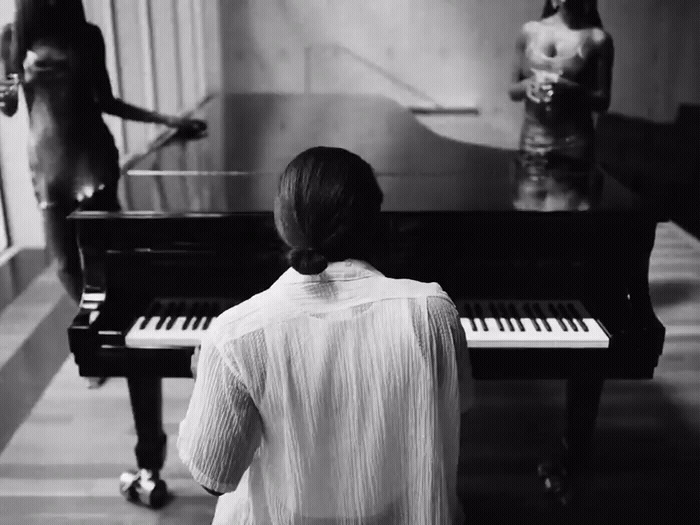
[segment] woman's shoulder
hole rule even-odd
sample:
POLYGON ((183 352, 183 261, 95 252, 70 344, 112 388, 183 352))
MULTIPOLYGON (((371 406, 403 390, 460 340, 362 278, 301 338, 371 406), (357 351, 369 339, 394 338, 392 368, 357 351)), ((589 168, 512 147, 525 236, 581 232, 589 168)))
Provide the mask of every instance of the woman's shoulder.
POLYGON ((609 33, 602 28, 594 27, 589 30, 588 37, 587 39, 591 46, 595 48, 604 48, 605 46, 612 45, 612 38, 609 33))
POLYGON ((54 60, 63 60, 70 56, 76 56, 80 59, 90 58, 95 54, 99 55, 104 53, 104 42, 100 28, 94 24, 86 23, 83 28, 78 32, 67 46, 58 42, 52 38, 42 38, 37 40, 31 47, 29 51, 35 54, 39 59, 54 60))
POLYGON ((266 311, 268 306, 275 300, 270 297, 270 290, 268 289, 251 296, 251 297, 232 306, 219 315, 220 323, 226 324, 231 323, 235 324, 247 319, 255 318, 266 311))
POLYGON ((103 36, 101 28, 97 25, 89 22, 86 22, 83 27, 84 37, 88 38, 92 40, 98 40, 103 41, 103 36))
POLYGON ((87 50, 99 53, 104 52, 105 45, 102 31, 99 26, 88 22, 84 25, 83 32, 79 40, 83 48, 87 50))
POLYGON ((582 38, 580 48, 582 51, 583 56, 597 56, 607 54, 611 54, 613 47, 612 37, 603 28, 595 27, 584 31, 582 38))
POLYGON ((450 301, 449 297, 439 284, 435 282, 425 282, 409 279, 397 279, 386 277, 382 277, 383 285, 376 290, 394 297, 399 298, 433 298, 450 301))
POLYGON ((520 37, 528 39, 540 32, 542 29, 542 22, 539 20, 532 20, 524 23, 521 27, 520 32, 520 37))

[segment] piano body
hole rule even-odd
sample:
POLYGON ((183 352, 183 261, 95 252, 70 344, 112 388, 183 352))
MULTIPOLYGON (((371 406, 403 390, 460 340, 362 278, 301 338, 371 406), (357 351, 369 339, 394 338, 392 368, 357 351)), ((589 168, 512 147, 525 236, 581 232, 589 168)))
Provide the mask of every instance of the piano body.
POLYGON ((648 264, 658 220, 643 200, 603 173, 592 187, 588 210, 533 211, 517 206, 520 192, 511 167, 513 151, 453 141, 430 132, 401 106, 379 96, 245 94, 216 97, 201 109, 210 126, 208 138, 188 142, 175 139, 146 154, 123 178, 125 211, 73 213, 85 268, 85 288, 80 311, 69 329, 70 344, 82 376, 120 376, 142 374, 166 377, 188 376, 194 323, 200 331, 223 309, 268 287, 286 269, 283 247, 276 234, 271 212, 278 174, 299 151, 317 144, 340 146, 359 153, 373 165, 386 196, 383 207, 384 234, 374 264, 387 275, 439 282, 459 306, 469 338, 475 377, 479 378, 568 378, 584 365, 596 367, 606 378, 651 378, 663 345, 664 328, 653 313, 648 293, 648 264), (610 341, 585 343, 588 334, 551 317, 551 302, 569 309, 573 301, 601 326, 610 341), (152 320, 143 347, 126 342, 130 329, 150 313, 162 318, 160 342, 152 320), (519 301, 540 302, 558 337, 548 344, 544 322, 527 320, 519 301), (484 306, 483 316, 492 325, 485 345, 471 328, 476 302, 484 306), (153 301, 161 301, 161 310, 153 312, 153 301), (496 305, 501 318, 490 311, 496 305))
POLYGON ((583 384, 601 377, 600 385, 576 402, 567 405, 569 419, 585 414, 582 433, 594 427, 603 378, 651 379, 663 346, 665 329, 653 313, 648 291, 648 268, 658 217, 644 201, 604 173, 562 191, 564 205, 543 213, 534 192, 511 169, 514 151, 454 141, 432 133, 400 105, 379 96, 243 94, 215 97, 200 110, 209 123, 209 136, 195 141, 172 140, 141 158, 122 179, 124 212, 77 212, 73 215, 85 269, 85 285, 80 310, 69 329, 70 346, 81 375, 189 377, 193 324, 203 326, 221 310, 270 286, 285 269, 283 246, 276 234, 271 210, 279 173, 296 154, 313 145, 341 146, 356 152, 372 164, 385 195, 382 215, 383 227, 374 265, 387 275, 439 283, 458 305, 468 337, 474 376, 478 379, 569 379, 583 384))

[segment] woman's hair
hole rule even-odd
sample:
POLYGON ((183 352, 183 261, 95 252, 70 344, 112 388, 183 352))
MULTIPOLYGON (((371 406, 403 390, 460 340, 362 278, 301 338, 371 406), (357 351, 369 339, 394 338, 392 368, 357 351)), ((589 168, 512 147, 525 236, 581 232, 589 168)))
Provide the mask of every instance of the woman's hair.
POLYGON ((80 44, 87 24, 84 8, 81 0, 16 0, 16 10, 14 28, 14 43, 12 51, 12 62, 16 71, 22 71, 22 65, 27 53, 39 39, 49 39, 61 46, 67 47, 73 44, 80 44))
POLYGON ((276 227, 281 238, 290 249, 287 256, 289 264, 300 273, 308 275, 321 273, 330 261, 338 261, 350 258, 364 259, 369 256, 383 197, 371 166, 357 155, 341 148, 315 147, 303 152, 290 162, 280 178, 274 211, 276 227))
POLYGON ((14 72, 14 65, 12 61, 12 53, 11 53, 13 37, 14 32, 12 23, 8 23, 2 27, 2 30, 0 34, 0 58, 6 66, 6 73, 10 73, 14 72))
MULTIPOLYGON (((566 9, 574 17, 577 28, 589 28, 594 27, 603 28, 603 24, 597 6, 597 0, 566 0, 566 9)), ((548 18, 558 11, 558 8, 554 7, 552 0, 545 0, 541 18, 548 18)))

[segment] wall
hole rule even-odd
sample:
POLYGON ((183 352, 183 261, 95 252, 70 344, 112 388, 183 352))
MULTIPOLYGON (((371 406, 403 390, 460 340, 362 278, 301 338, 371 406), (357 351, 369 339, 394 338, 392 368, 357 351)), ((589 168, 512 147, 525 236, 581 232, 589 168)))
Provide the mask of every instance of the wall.
MULTIPOLYGON (((478 106, 482 116, 474 122, 474 142, 488 141, 515 147, 523 107, 508 100, 507 89, 517 31, 526 20, 538 17, 543 0, 383 0, 361 1, 334 0, 220 0, 223 59, 223 81, 225 89, 235 91, 333 92, 338 91, 381 93, 408 105, 478 106), (484 121, 494 131, 484 139, 484 121)), ((700 3, 695 0, 600 0, 601 17, 616 43, 612 112, 659 121, 673 120, 679 102, 700 102, 700 80, 697 65, 700 61, 700 3)))
POLYGON ((608 0, 601 3, 601 14, 616 43, 613 95, 611 111, 631 117, 637 117, 662 122, 674 120, 680 103, 700 104, 700 78, 697 65, 700 61, 700 3, 696 0, 608 0))
POLYGON ((406 105, 430 105, 435 102, 445 106, 464 107, 477 106, 494 125, 508 131, 515 125, 511 105, 504 103, 513 47, 512 39, 522 21, 527 19, 529 2, 421 0, 327 1, 281 0, 274 2, 263 0, 221 0, 220 7, 222 20, 223 82, 226 89, 236 91, 289 91, 382 93, 406 105))

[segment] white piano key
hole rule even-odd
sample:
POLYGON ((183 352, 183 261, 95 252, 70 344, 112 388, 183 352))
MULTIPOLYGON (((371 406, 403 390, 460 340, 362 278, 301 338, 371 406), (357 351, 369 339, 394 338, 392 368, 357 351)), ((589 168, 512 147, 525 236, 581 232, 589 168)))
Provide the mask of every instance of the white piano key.
POLYGON ((148 322, 146 326, 142 329, 139 330, 142 332, 147 332, 145 333, 155 332, 157 324, 158 324, 161 318, 160 316, 153 316, 148 322))
POLYGON ((465 317, 460 318, 461 323, 466 335, 469 340, 469 335, 474 333, 478 333, 480 326, 475 323, 473 328, 469 318, 465 317))
POLYGON ((528 336, 532 337, 536 337, 540 333, 545 330, 543 323, 536 319, 531 319, 527 317, 520 319, 525 328, 525 332, 528 336))
POLYGON ((201 341, 216 315, 212 315, 214 308, 219 309, 226 305, 235 302, 223 300, 216 302, 209 300, 185 299, 157 299, 161 306, 161 312, 169 312, 173 314, 179 314, 169 329, 167 327, 169 319, 165 319, 160 328, 155 328, 162 317, 155 316, 149 320, 144 329, 139 328, 145 317, 140 315, 125 336, 125 343, 127 347, 136 348, 164 348, 197 346, 201 341), (171 307, 184 304, 184 309, 171 307), (189 319, 188 328, 184 328, 185 322, 189 319), (199 307, 195 312, 194 307, 198 303, 199 307), (202 304, 208 304, 207 308, 203 308, 202 304), (197 316, 192 318, 192 313, 197 316))
MULTIPOLYGON (((573 330, 566 320, 568 316, 562 320, 567 330, 560 325, 558 316, 553 315, 549 310, 549 304, 554 303, 559 313, 559 305, 566 304, 560 301, 485 301, 469 301, 471 311, 475 314, 478 304, 486 316, 484 320, 489 330, 484 332, 476 319, 477 327, 475 331, 466 317, 462 318, 462 323, 468 343, 471 347, 519 348, 607 348, 609 339, 596 320, 590 317, 579 301, 565 301, 574 305, 589 327, 589 332, 573 330), (505 319, 501 319, 504 330, 500 330, 497 320, 491 316, 490 302, 496 303, 498 307, 513 305, 519 317, 515 318, 509 310, 509 318, 513 326, 513 331, 508 327, 505 319), (535 318, 531 320, 524 307, 527 302, 532 307, 535 318), (543 319, 538 319, 535 305, 539 306, 544 315, 543 319), (518 320, 522 323, 524 330, 519 329, 518 320), (550 330, 545 327, 544 320, 548 323, 550 330), (539 332, 535 326, 535 322, 540 326, 539 332)), ((462 307, 461 312, 469 311, 462 307)))

